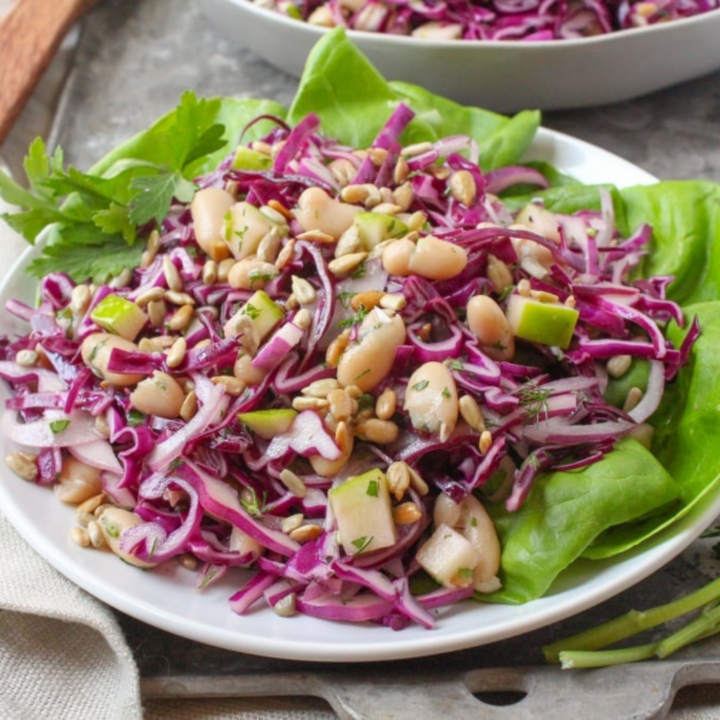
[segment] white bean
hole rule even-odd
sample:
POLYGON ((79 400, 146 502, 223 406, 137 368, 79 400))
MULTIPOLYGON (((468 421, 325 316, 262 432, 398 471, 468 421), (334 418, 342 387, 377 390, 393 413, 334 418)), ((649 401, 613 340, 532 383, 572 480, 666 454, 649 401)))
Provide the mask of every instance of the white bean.
POLYGON ((410 265, 410 259, 415 250, 415 244, 408 239, 402 238, 387 245, 384 250, 382 256, 382 261, 384 269, 390 274, 405 277, 411 274, 410 265))
POLYGON ((304 231, 319 231, 328 235, 337 241, 340 237, 353 223, 355 217, 363 208, 332 199, 325 191, 319 188, 308 188, 300 196, 295 214, 296 219, 304 231))
POLYGON ((258 289, 264 287, 267 282, 275 278, 280 273, 275 265, 260 260, 256 258, 246 258, 235 263, 230 269, 228 275, 228 282, 232 288, 245 290, 258 289))
POLYGON ((155 371, 151 377, 141 381, 130 396, 130 400, 133 406, 142 413, 170 419, 178 417, 184 400, 184 395, 181 387, 173 377, 161 371, 155 371))
POLYGON ((462 514, 461 506, 457 503, 445 493, 441 493, 436 499, 433 510, 433 522, 436 527, 444 524, 450 527, 457 527, 460 522, 462 514))
POLYGON ((99 469, 91 466, 69 455, 63 458, 58 484, 53 487, 57 499, 64 503, 73 504, 79 504, 99 494, 103 488, 99 469))
POLYGON ((263 369, 252 367, 251 363, 253 359, 251 355, 245 354, 239 356, 235 362, 233 371, 234 377, 243 382, 248 386, 252 386, 259 385, 265 377, 266 373, 263 369))
POLYGON ((337 379, 341 386, 357 385, 364 393, 372 390, 386 377, 392 368, 398 347, 404 342, 406 335, 405 324, 399 315, 390 316, 381 308, 375 308, 364 318, 359 331, 359 341, 346 349, 339 361, 337 371, 337 379))
POLYGON ((93 333, 85 338, 81 347, 81 354, 84 362, 109 384, 118 387, 133 385, 143 379, 144 375, 112 372, 108 370, 108 364, 112 350, 116 348, 132 352, 138 351, 137 346, 132 342, 121 337, 107 333, 93 333))
POLYGON ((438 362, 427 362, 415 370, 409 380, 405 396, 405 410, 409 413, 412 424, 416 429, 438 434, 441 440, 446 440, 454 429, 457 422, 459 408, 456 384, 450 371, 446 366, 438 362))
POLYGON ((442 240, 431 235, 421 237, 414 245, 409 239, 403 239, 390 243, 383 252, 382 260, 385 270, 391 274, 401 276, 416 274, 431 280, 446 280, 457 276, 464 270, 467 264, 467 253, 461 246, 442 240))
POLYGON ((509 360, 514 356, 515 346, 514 338, 507 319, 501 308, 491 297, 484 295, 477 295, 470 298, 466 307, 468 327, 477 338, 485 353, 497 360, 509 360))
POLYGON ((428 234, 417 241, 415 250, 410 259, 410 271, 429 279, 438 280, 446 280, 457 276, 464 270, 467 264, 467 254, 463 247, 437 238, 428 234))
POLYGON ((116 507, 106 507, 97 519, 97 523, 106 542, 111 551, 129 564, 142 568, 154 567, 155 563, 148 562, 141 560, 134 555, 121 549, 121 540, 124 532, 143 523, 142 518, 127 510, 116 507))
POLYGON ((236 201, 231 194, 219 188, 206 188, 197 191, 191 203, 190 208, 194 226, 194 232, 198 243, 211 259, 218 261, 230 256, 230 250, 224 236, 225 220, 227 213, 236 201))

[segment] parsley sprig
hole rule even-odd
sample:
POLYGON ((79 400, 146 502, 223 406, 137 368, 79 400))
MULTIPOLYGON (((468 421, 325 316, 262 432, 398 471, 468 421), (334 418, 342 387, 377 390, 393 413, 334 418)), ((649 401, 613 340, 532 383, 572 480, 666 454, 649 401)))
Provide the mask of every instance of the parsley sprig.
POLYGON ((192 180, 192 169, 195 162, 225 146, 223 125, 214 122, 214 115, 206 100, 198 99, 192 92, 185 92, 163 138, 166 145, 163 163, 140 158, 120 160, 102 175, 85 173, 71 166, 64 168, 64 155, 59 147, 50 155, 40 137, 32 143, 24 161, 27 189, 0 171, 0 196, 7 202, 20 208, 19 212, 3 214, 3 219, 32 245, 44 229, 50 227, 49 236, 41 257, 31 263, 27 271, 38 278, 55 271, 65 272, 78 281, 92 279, 101 283, 125 268, 133 268, 139 264, 143 243, 137 241, 163 222, 173 201, 190 202, 197 187, 192 180))

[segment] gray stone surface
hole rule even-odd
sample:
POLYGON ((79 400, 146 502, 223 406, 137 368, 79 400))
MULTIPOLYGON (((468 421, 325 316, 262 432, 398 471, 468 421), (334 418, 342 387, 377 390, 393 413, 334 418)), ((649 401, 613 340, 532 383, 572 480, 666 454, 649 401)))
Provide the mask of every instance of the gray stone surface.
MULTIPOLYGON (((193 89, 205 96, 216 94, 273 98, 287 104, 296 89, 296 80, 276 70, 220 35, 191 0, 107 0, 91 14, 84 28, 78 57, 56 135, 71 161, 82 168, 174 106, 183 90, 193 89)), ((595 143, 620 155, 663 178, 705 178, 720 181, 720 74, 716 74, 633 102, 579 111, 554 112, 546 114, 545 125, 595 143)), ((705 543, 699 542, 661 572, 618 597, 568 621, 525 636, 491 646, 433 658, 387 664, 389 673, 404 673, 441 666, 460 668, 541 662, 540 644, 612 617, 633 607, 647 607, 676 597, 716 575, 720 566, 705 543)), ((120 619, 145 675, 162 675, 170 672, 230 674, 271 668, 298 669, 303 664, 258 658, 211 648, 154 629, 122 614, 120 619)), ((720 708, 720 695, 703 700, 707 706, 720 708)), ((347 672, 363 673, 363 665, 352 665, 347 672)), ((689 705, 700 702, 695 695, 684 702, 689 705)))

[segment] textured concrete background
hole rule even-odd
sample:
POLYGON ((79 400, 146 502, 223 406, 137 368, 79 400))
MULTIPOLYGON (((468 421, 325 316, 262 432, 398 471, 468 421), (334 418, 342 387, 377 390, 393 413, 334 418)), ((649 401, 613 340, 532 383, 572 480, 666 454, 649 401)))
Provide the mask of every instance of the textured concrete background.
MULTIPOLYGON (((70 161, 83 168, 176 104, 182 90, 192 89, 205 96, 218 94, 245 97, 267 97, 288 104, 297 86, 296 80, 270 67, 216 32, 192 0, 107 0, 88 17, 55 134, 70 161)), ((631 102, 585 110, 546 113, 544 124, 596 144, 618 154, 665 179, 702 178, 720 181, 720 73, 631 102)), ((712 558, 708 543, 699 541, 661 572, 622 595, 571 620, 528 635, 491 646, 433 658, 385 664, 389 673, 398 675, 436 667, 462 668, 541 663, 540 644, 616 616, 634 607, 643 608, 673 599, 717 575, 720 564, 712 558)), ((165 674, 170 668, 178 672, 231 674, 266 669, 301 670, 308 667, 300 663, 257 658, 210 648, 154 629, 123 615, 119 617, 144 674, 165 674)), ((720 718, 720 692, 715 687, 682 691, 671 716, 682 720, 720 718)), ((287 717, 287 706, 269 707, 241 706, 246 717, 287 717)), ((306 707, 318 717, 332 716, 318 704, 306 707)), ((348 672, 363 673, 363 666, 348 666, 348 672)))

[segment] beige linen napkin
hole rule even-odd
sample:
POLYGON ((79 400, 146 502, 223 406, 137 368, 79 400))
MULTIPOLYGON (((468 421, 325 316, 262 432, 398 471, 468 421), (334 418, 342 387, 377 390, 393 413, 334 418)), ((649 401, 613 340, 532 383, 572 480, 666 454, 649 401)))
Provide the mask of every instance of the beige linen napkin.
MULTIPOLYGON (((109 609, 86 594, 48 565, 19 537, 6 518, 0 515, 0 679, 0 716, 6 720, 17 718, 66 718, 76 720, 81 718, 129 720, 142 717, 137 670, 133 658, 115 619, 109 609)), ((12 264, 27 245, 3 224, 0 228, 0 246, 3 258, 0 276, 3 280, 12 264)), ((16 480, 6 468, 1 481, 11 482, 16 480)), ((7 210, 0 200, 0 212, 7 210)))

